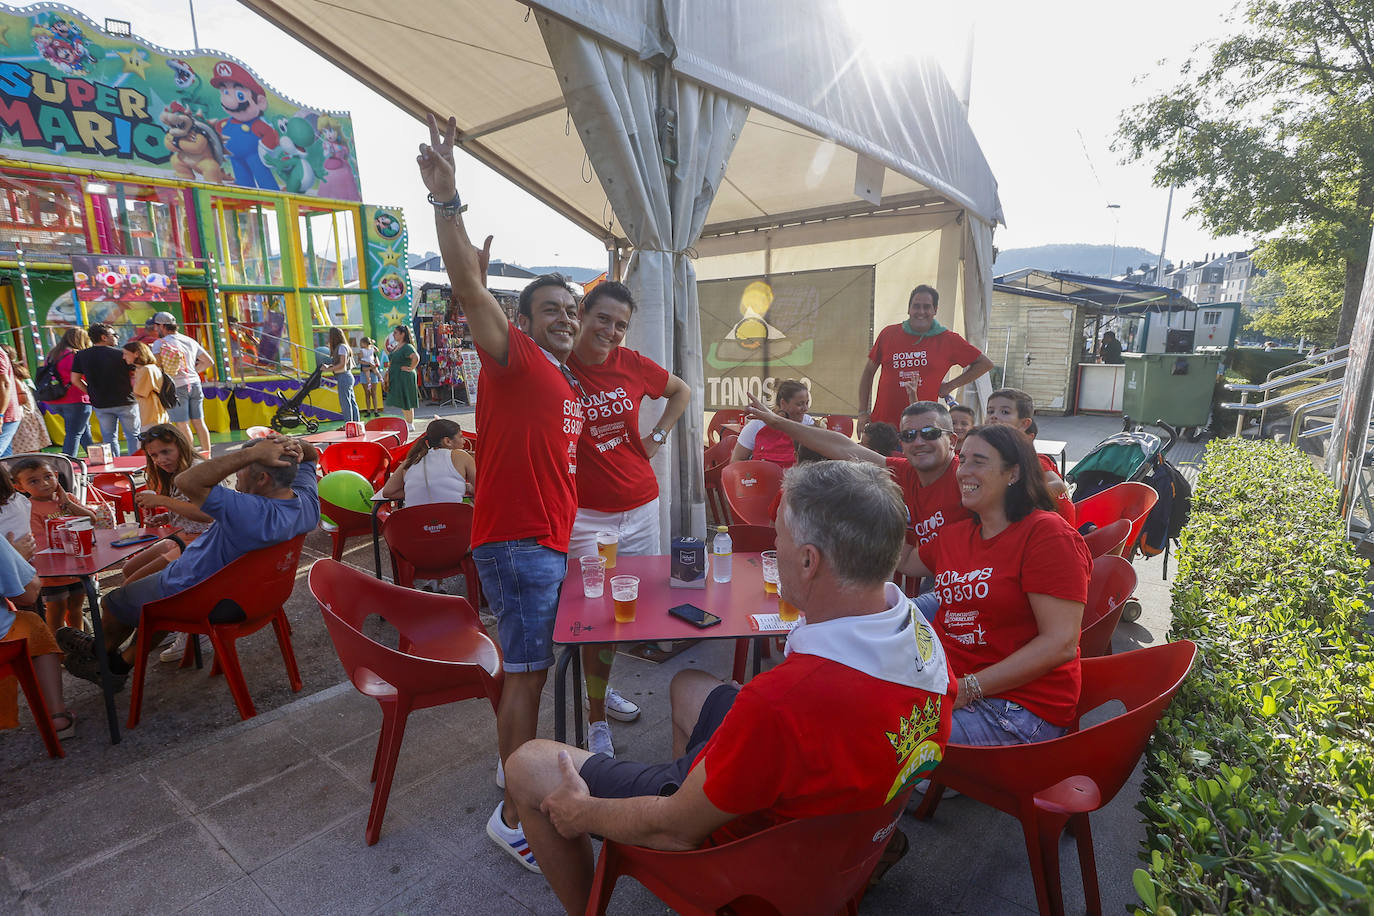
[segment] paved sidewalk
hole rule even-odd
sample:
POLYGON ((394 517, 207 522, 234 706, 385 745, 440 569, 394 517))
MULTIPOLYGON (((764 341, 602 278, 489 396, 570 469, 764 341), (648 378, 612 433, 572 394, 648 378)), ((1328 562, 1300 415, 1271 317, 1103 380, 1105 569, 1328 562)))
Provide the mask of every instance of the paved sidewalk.
MULTIPOLYGON (((0 913, 184 913, 193 914, 558 913, 560 908, 543 880, 523 870, 487 840, 483 824, 501 795, 494 783, 495 727, 489 704, 475 700, 412 714, 379 844, 368 848, 363 835, 372 792, 368 779, 381 717, 376 705, 344 682, 332 654, 310 670, 312 695, 289 700, 249 721, 169 740, 104 747, 94 716, 87 716, 66 760, 9 771, 24 787, 9 786, 12 804, 0 814, 0 913), (87 766, 95 756, 104 762, 98 773, 87 766)), ((902 818, 912 850, 865 900, 863 913, 1033 913, 1034 891, 1017 821, 964 798, 950 798, 930 823, 902 818)), ((661 665, 622 655, 616 661, 614 683, 646 710, 638 723, 614 725, 621 756, 662 760, 669 751, 667 686, 674 672, 690 665, 721 674, 729 670, 732 644, 705 641, 661 665)), ((1142 840, 1135 781, 1092 820, 1104 912, 1119 912, 1136 901, 1130 881, 1142 840)), ((1137 561, 1143 618, 1117 629, 1117 651, 1163 641, 1168 624, 1168 588, 1155 561, 1137 561)), ((187 717, 233 716, 223 684, 181 694, 187 717)), ((1073 841, 1065 837, 1060 848, 1067 911, 1082 911, 1084 904, 1073 841)), ((666 911, 641 886, 622 881, 610 912, 628 914, 666 911)), ((1076 459, 1113 428, 1074 428, 1069 458, 1076 459)), ((303 637, 311 608, 303 580, 293 598, 292 624, 303 637)), ((0 736, 0 744, 41 754, 30 728, 0 736)), ((162 669, 163 683, 200 683, 205 674, 162 669)), ((244 640, 268 656, 276 650, 269 630, 244 640)), ((552 735, 552 686, 545 697, 539 734, 552 735)), ((1058 418, 1047 418, 1042 436, 1059 439, 1058 418)), ((360 543, 348 559, 367 567, 371 559, 360 543)), ((127 691, 117 700, 121 713, 127 709, 127 691)), ((261 684, 248 676, 256 697, 261 684)))

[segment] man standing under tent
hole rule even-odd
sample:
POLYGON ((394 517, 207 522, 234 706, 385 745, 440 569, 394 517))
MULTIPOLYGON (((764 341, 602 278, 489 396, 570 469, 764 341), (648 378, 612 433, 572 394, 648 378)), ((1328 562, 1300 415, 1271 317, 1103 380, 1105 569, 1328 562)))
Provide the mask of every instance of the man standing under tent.
MULTIPOLYGON (((566 366, 580 326, 575 294, 561 278, 546 275, 530 282, 520 294, 518 324, 512 324, 484 284, 491 237, 480 251, 471 243, 462 218, 464 207, 457 193, 453 150, 456 122, 451 117, 443 128, 429 115, 430 143, 420 145, 419 170, 435 210, 438 242, 453 293, 462 304, 481 365, 476 417, 483 455, 477 466, 472 545, 482 589, 496 615, 505 677, 496 719, 501 763, 519 747, 535 737, 542 690, 554 660, 552 635, 577 501, 574 479, 583 415, 580 386, 566 366)), ((508 790, 487 822, 487 833, 497 845, 528 869, 539 872, 508 790)), ((503 769, 498 765, 498 783, 504 788, 503 769)))
POLYGON ((981 377, 993 368, 992 361, 958 334, 943 327, 935 318, 940 293, 932 287, 924 284, 916 287, 909 296, 908 320, 883 328, 870 351, 859 382, 860 430, 870 420, 896 424, 910 398, 907 384, 917 382, 917 401, 936 401, 981 377), (965 371, 946 382, 945 377, 953 365, 965 366, 965 371), (876 399, 871 402, 873 377, 881 368, 876 399))

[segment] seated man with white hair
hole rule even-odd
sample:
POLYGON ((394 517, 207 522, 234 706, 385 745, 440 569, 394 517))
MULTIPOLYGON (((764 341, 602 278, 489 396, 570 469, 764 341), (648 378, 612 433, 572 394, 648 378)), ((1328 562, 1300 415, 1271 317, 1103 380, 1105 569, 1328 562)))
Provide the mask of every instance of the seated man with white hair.
POLYGON ((678 672, 671 686, 674 761, 662 764, 640 764, 545 740, 526 742, 507 761, 507 778, 538 867, 570 914, 584 910, 594 874, 590 834, 659 850, 690 850, 709 840, 724 842, 790 819, 880 808, 936 766, 949 735, 953 688, 945 656, 934 631, 890 579, 903 546, 907 515, 899 487, 882 468, 862 463, 831 460, 788 470, 776 524, 781 594, 807 616, 788 637, 785 661, 741 688, 696 670, 678 672))

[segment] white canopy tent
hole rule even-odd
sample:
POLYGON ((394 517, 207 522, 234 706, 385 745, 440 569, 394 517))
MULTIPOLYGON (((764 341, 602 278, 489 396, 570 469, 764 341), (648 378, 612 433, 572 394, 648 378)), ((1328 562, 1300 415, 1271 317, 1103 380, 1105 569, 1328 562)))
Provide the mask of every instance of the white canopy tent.
POLYGON ((876 325, 904 317, 906 294, 915 283, 930 282, 943 292, 941 319, 980 346, 985 341, 994 225, 1002 219, 995 181, 967 123, 965 112, 936 63, 923 57, 888 65, 867 54, 844 0, 801 0, 783 5, 714 0, 563 0, 527 3, 484 0, 242 0, 248 5, 421 119, 430 111, 456 116, 462 147, 606 243, 613 272, 622 272, 641 306, 628 342, 689 381, 695 401, 656 464, 664 490, 665 534, 703 531, 701 482, 702 364, 695 275, 718 277, 840 265, 875 264, 876 325))

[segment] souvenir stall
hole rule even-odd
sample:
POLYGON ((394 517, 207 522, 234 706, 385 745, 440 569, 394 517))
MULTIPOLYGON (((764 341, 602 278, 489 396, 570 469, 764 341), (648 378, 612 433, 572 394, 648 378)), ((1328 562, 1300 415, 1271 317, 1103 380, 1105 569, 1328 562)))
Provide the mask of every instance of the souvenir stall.
MULTIPOLYGON (((314 368, 332 328, 339 327, 352 345, 408 318, 410 286, 405 271, 406 228, 400 210, 361 205, 352 123, 346 113, 306 107, 269 89, 246 64, 215 52, 170 52, 128 35, 113 35, 69 8, 43 4, 19 9, 0 4, 0 333, 32 370, 70 327, 100 322, 112 325, 121 342, 156 340, 145 324, 157 311, 168 311, 215 359, 205 376, 206 422, 216 431, 263 424, 314 368)), ((330 380, 310 396, 306 409, 322 420, 338 419, 338 401, 330 380)))

